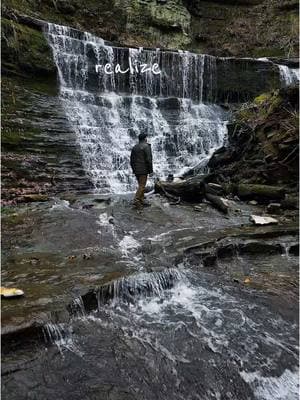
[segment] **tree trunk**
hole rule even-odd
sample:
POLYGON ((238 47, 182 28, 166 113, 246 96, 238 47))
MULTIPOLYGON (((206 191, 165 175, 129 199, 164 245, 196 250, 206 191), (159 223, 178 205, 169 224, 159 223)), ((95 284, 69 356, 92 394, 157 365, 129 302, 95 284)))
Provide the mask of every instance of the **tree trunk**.
POLYGON ((218 210, 226 214, 228 213, 228 206, 224 201, 223 199, 215 195, 208 193, 206 193, 205 196, 206 199, 218 210))

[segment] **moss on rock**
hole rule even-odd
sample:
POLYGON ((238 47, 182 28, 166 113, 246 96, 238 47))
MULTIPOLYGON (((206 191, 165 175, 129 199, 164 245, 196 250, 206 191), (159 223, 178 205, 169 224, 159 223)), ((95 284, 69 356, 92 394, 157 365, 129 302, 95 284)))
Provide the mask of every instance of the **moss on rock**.
MULTIPOLYGON (((290 191, 297 191, 299 175, 299 133, 298 88, 283 89, 260 95, 252 102, 235 113, 235 122, 229 132, 229 146, 220 154, 216 153, 210 161, 209 165, 217 175, 219 171, 226 179, 226 183, 241 184, 286 185, 290 191)), ((241 192, 237 195, 245 196, 242 185, 241 192)))
POLYGON ((166 2, 154 0, 87 0, 83 2, 76 0, 3 0, 4 8, 48 21, 71 26, 81 30, 89 31, 108 40, 116 41, 123 45, 131 45, 148 47, 175 48, 221 56, 288 57, 298 55, 298 16, 297 7, 282 7, 282 0, 266 0, 262 2, 257 0, 237 1, 230 0, 226 1, 214 0, 207 1, 197 0, 167 0, 166 2))
POLYGON ((36 30, 26 26, 4 18, 2 20, 2 66, 5 72, 14 72, 23 75, 33 74, 46 75, 52 77, 56 75, 56 71, 51 51, 42 32, 36 30))

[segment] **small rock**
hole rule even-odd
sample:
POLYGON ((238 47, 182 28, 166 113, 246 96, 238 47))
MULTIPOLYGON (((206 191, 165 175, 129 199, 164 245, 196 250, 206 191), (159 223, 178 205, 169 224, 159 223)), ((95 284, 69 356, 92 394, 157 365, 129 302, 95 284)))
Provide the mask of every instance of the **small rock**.
POLYGON ((279 203, 270 203, 267 207, 267 212, 271 214, 279 214, 281 210, 281 204, 279 203))
POLYGON ((252 205, 256 205, 259 203, 255 200, 251 200, 251 202, 250 200, 248 204, 252 205))
POLYGON ((0 287, 1 297, 7 298, 18 297, 23 296, 24 294, 23 290, 15 288, 10 288, 0 287))
POLYGON ((254 223, 256 225, 260 225, 277 224, 278 222, 279 221, 271 217, 266 217, 254 215, 251 215, 250 217, 250 221, 254 223))
POLYGON ((194 209, 196 211, 201 211, 199 212, 203 211, 203 207, 201 206, 195 206, 194 209))

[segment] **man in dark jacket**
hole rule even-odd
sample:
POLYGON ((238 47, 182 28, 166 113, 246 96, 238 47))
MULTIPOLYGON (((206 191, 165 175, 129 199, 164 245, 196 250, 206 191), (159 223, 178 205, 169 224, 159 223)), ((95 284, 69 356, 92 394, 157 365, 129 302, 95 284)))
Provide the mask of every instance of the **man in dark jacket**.
POLYGON ((134 203, 136 207, 140 209, 145 205, 144 200, 144 193, 148 175, 149 174, 153 173, 152 156, 151 145, 147 143, 147 135, 143 133, 139 135, 139 143, 134 146, 131 152, 130 163, 132 169, 137 179, 138 183, 138 188, 135 196, 134 203))

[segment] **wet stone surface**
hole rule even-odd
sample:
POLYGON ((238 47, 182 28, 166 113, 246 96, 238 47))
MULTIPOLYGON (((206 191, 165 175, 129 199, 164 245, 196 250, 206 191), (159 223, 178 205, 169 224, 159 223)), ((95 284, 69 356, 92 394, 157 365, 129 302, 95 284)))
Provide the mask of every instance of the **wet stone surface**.
POLYGON ((289 251, 289 247, 296 244, 295 221, 273 227, 255 227, 248 221, 251 214, 263 215, 265 209, 232 201, 229 216, 224 216, 204 203, 200 212, 194 210, 194 205, 171 205, 158 196, 149 196, 152 206, 140 214, 131 208, 130 196, 104 198, 93 194, 73 196, 66 194, 48 202, 23 205, 6 211, 3 215, 3 230, 2 285, 19 287, 25 291, 25 298, 2 302, 2 333, 8 333, 4 344, 9 343, 9 332, 15 331, 16 347, 8 346, 3 356, 4 361, 2 393, 6 399, 28 398, 93 399, 292 399, 297 399, 298 315, 298 258, 289 251), (77 313, 70 315, 66 306, 77 298, 80 305, 80 295, 103 284, 112 285, 111 300, 88 311, 80 306, 77 313), (34 322, 44 324, 44 340, 26 346, 18 336, 18 329, 34 322), (217 249, 228 244, 244 250, 214 258, 217 249), (245 251, 245 246, 253 250, 255 240, 270 249, 281 247, 282 251, 245 251), (130 301, 121 294, 122 285, 109 282, 125 282, 130 294, 130 301), (179 278, 169 284, 168 268, 174 268, 179 278), (203 264, 203 255, 212 257, 203 264))

